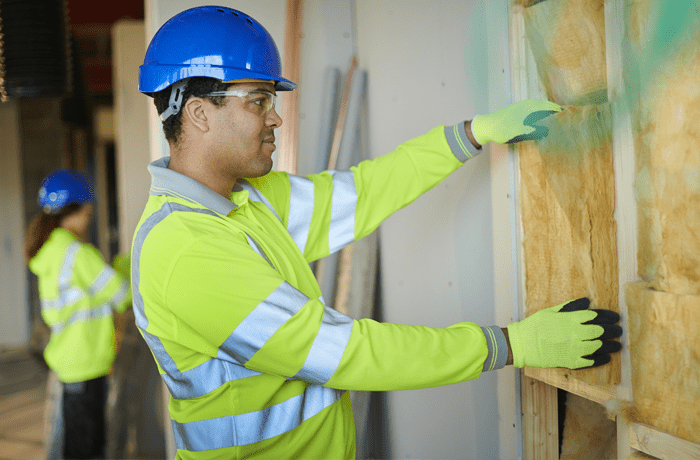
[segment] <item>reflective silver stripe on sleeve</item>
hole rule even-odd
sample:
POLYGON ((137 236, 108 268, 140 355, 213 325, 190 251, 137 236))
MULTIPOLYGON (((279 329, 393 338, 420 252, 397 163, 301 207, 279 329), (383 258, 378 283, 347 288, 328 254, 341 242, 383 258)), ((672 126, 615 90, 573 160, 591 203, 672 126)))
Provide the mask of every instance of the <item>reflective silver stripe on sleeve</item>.
POLYGON ((488 354, 483 366, 482 371, 489 371, 504 368, 507 361, 508 353, 508 346, 504 335, 500 327, 496 326, 490 326, 481 328, 485 336, 488 349, 488 354))
POLYGON ((454 156, 461 162, 465 162, 482 152, 482 149, 476 149, 467 136, 464 126, 464 122, 463 122, 453 126, 446 126, 444 129, 444 133, 449 146, 454 156))
POLYGON ((310 299, 287 283, 283 282, 263 301, 254 308, 238 325, 232 333, 220 347, 228 354, 235 357, 241 364, 245 364, 267 341, 283 324, 303 307, 310 299))
POLYGON ((95 279, 90 287, 88 287, 87 291, 90 296, 93 296, 105 287, 114 276, 116 276, 116 272, 112 267, 105 266, 96 279, 95 279))
POLYGON ((160 339, 152 334, 142 330, 145 339, 159 365, 167 374, 161 376, 173 397, 180 400, 200 397, 215 390, 227 382, 259 375, 262 373, 245 368, 232 357, 220 350, 216 358, 212 358, 193 368, 185 371, 180 371, 175 363, 166 351, 160 339))
POLYGON ((60 333, 64 328, 79 322, 83 322, 106 317, 111 317, 111 307, 108 303, 107 305, 103 305, 95 309, 86 309, 75 311, 67 321, 55 324, 51 326, 51 332, 54 334, 60 333))
POLYGON ((330 253, 336 252, 354 240, 354 229, 357 195, 354 180, 354 175, 352 171, 329 171, 333 178, 333 188, 332 197, 331 220, 329 232, 329 243, 330 253))
POLYGON ((289 179, 291 188, 290 199, 289 213, 287 229, 303 255, 308 238, 313 213, 314 203, 314 184, 312 180, 291 175, 289 175, 289 179))
POLYGON ((353 325, 353 320, 339 312, 326 306, 321 326, 302 368, 294 378, 320 384, 324 384, 330 379, 337 369, 350 338, 353 325))
POLYGON ((151 230, 169 215, 174 212, 189 212, 200 213, 218 217, 216 213, 209 210, 192 208, 175 203, 166 203, 157 211, 147 218, 138 231, 134 240, 132 255, 132 279, 134 312, 137 326, 141 329, 143 336, 159 365, 167 374, 161 376, 175 399, 187 399, 199 397, 209 393, 229 381, 260 375, 260 372, 249 370, 245 368, 232 357, 220 350, 217 357, 206 361, 194 368, 181 372, 174 361, 167 352, 160 338, 146 331, 148 320, 145 315, 143 299, 139 291, 140 279, 140 256, 144 241, 151 230))
POLYGON ((304 422, 338 401, 343 395, 342 391, 311 384, 306 388, 304 392, 283 402, 258 411, 243 414, 185 423, 180 423, 173 420, 172 425, 177 449, 182 449, 192 452, 204 451, 252 444, 272 438, 288 432, 298 427, 304 422), (295 414, 294 418, 289 416, 295 414))
POLYGON ((76 259, 78 250, 80 249, 80 242, 75 242, 70 245, 65 255, 64 260, 59 272, 58 283, 59 292, 69 288, 72 280, 73 269, 76 259))

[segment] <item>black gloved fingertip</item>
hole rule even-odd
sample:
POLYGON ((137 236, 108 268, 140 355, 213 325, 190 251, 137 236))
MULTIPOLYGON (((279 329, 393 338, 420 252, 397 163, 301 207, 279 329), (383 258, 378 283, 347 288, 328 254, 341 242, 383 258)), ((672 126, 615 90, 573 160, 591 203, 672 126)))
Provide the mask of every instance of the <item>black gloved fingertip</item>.
POLYGON ((612 324, 616 323, 620 321, 620 314, 611 310, 599 309, 593 309, 598 315, 592 320, 591 320, 585 324, 612 324))
POLYGON ((563 312, 568 312, 584 310, 588 308, 590 304, 590 299, 584 297, 569 302, 563 307, 558 311, 563 312))

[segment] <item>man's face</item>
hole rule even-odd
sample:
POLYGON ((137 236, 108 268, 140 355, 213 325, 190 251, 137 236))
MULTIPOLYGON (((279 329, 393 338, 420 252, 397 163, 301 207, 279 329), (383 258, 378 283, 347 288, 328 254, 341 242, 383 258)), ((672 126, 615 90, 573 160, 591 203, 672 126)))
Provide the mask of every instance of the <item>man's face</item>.
POLYGON ((272 154, 276 148, 274 130, 283 123, 274 108, 268 111, 260 110, 266 96, 255 91, 275 92, 273 82, 259 82, 234 84, 229 86, 228 90, 248 91, 252 93, 244 97, 226 96, 226 104, 222 106, 214 106, 209 137, 212 148, 210 162, 215 169, 231 177, 239 178, 258 177, 267 174, 272 168, 272 154))

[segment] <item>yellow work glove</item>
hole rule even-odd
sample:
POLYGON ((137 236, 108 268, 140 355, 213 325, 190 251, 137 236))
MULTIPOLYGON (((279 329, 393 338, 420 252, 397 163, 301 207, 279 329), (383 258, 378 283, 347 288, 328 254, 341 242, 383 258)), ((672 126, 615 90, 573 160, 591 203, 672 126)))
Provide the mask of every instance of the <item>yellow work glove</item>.
POLYGON ((112 266, 116 271, 127 279, 130 279, 131 271, 131 259, 130 254, 118 254, 114 256, 112 262, 112 266))
POLYGON ((529 100, 519 102, 494 113, 486 115, 478 115, 472 121, 471 125, 472 133, 477 142, 482 145, 492 142, 503 144, 518 142, 526 140, 537 140, 545 138, 549 132, 548 128, 536 124, 541 120, 555 113, 561 112, 564 108, 551 101, 529 100))
POLYGON ((614 324, 620 320, 619 314, 609 310, 589 310, 590 299, 582 298, 539 311, 521 321, 513 323, 507 326, 512 353, 514 366, 521 368, 525 366, 546 368, 561 367, 572 369, 600 366, 610 361, 610 353, 618 352, 621 348, 621 343, 609 339, 619 337, 622 333, 622 328, 614 324))

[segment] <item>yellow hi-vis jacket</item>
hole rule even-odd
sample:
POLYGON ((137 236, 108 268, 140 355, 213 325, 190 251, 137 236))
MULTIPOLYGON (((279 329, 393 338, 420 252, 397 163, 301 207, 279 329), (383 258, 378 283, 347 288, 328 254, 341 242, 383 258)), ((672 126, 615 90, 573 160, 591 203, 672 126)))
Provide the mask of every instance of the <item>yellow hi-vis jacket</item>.
POLYGON ((98 250, 92 245, 80 242, 71 232, 62 228, 56 228, 29 263, 30 270, 37 275, 42 317, 51 330, 50 339, 44 352, 44 356, 48 366, 55 371, 60 381, 67 383, 86 381, 109 374, 116 355, 114 326, 112 310, 123 311, 131 304, 131 292, 129 281, 107 264, 98 250))
POLYGON ((459 123, 456 127, 441 127, 404 144, 394 152, 345 171, 325 172, 302 178, 275 171, 256 179, 238 180, 228 200, 190 178, 167 169, 169 158, 162 158, 148 166, 153 180, 149 200, 134 236, 132 251, 132 284, 136 322, 151 350, 171 394, 169 407, 178 455, 182 459, 287 458, 355 458, 355 429, 348 390, 399 390, 439 386, 476 378, 485 370, 503 367, 508 353, 500 328, 461 323, 442 329, 379 323, 370 319, 354 320, 324 305, 323 295, 308 264, 372 232, 389 215, 413 201, 476 154, 459 123))

